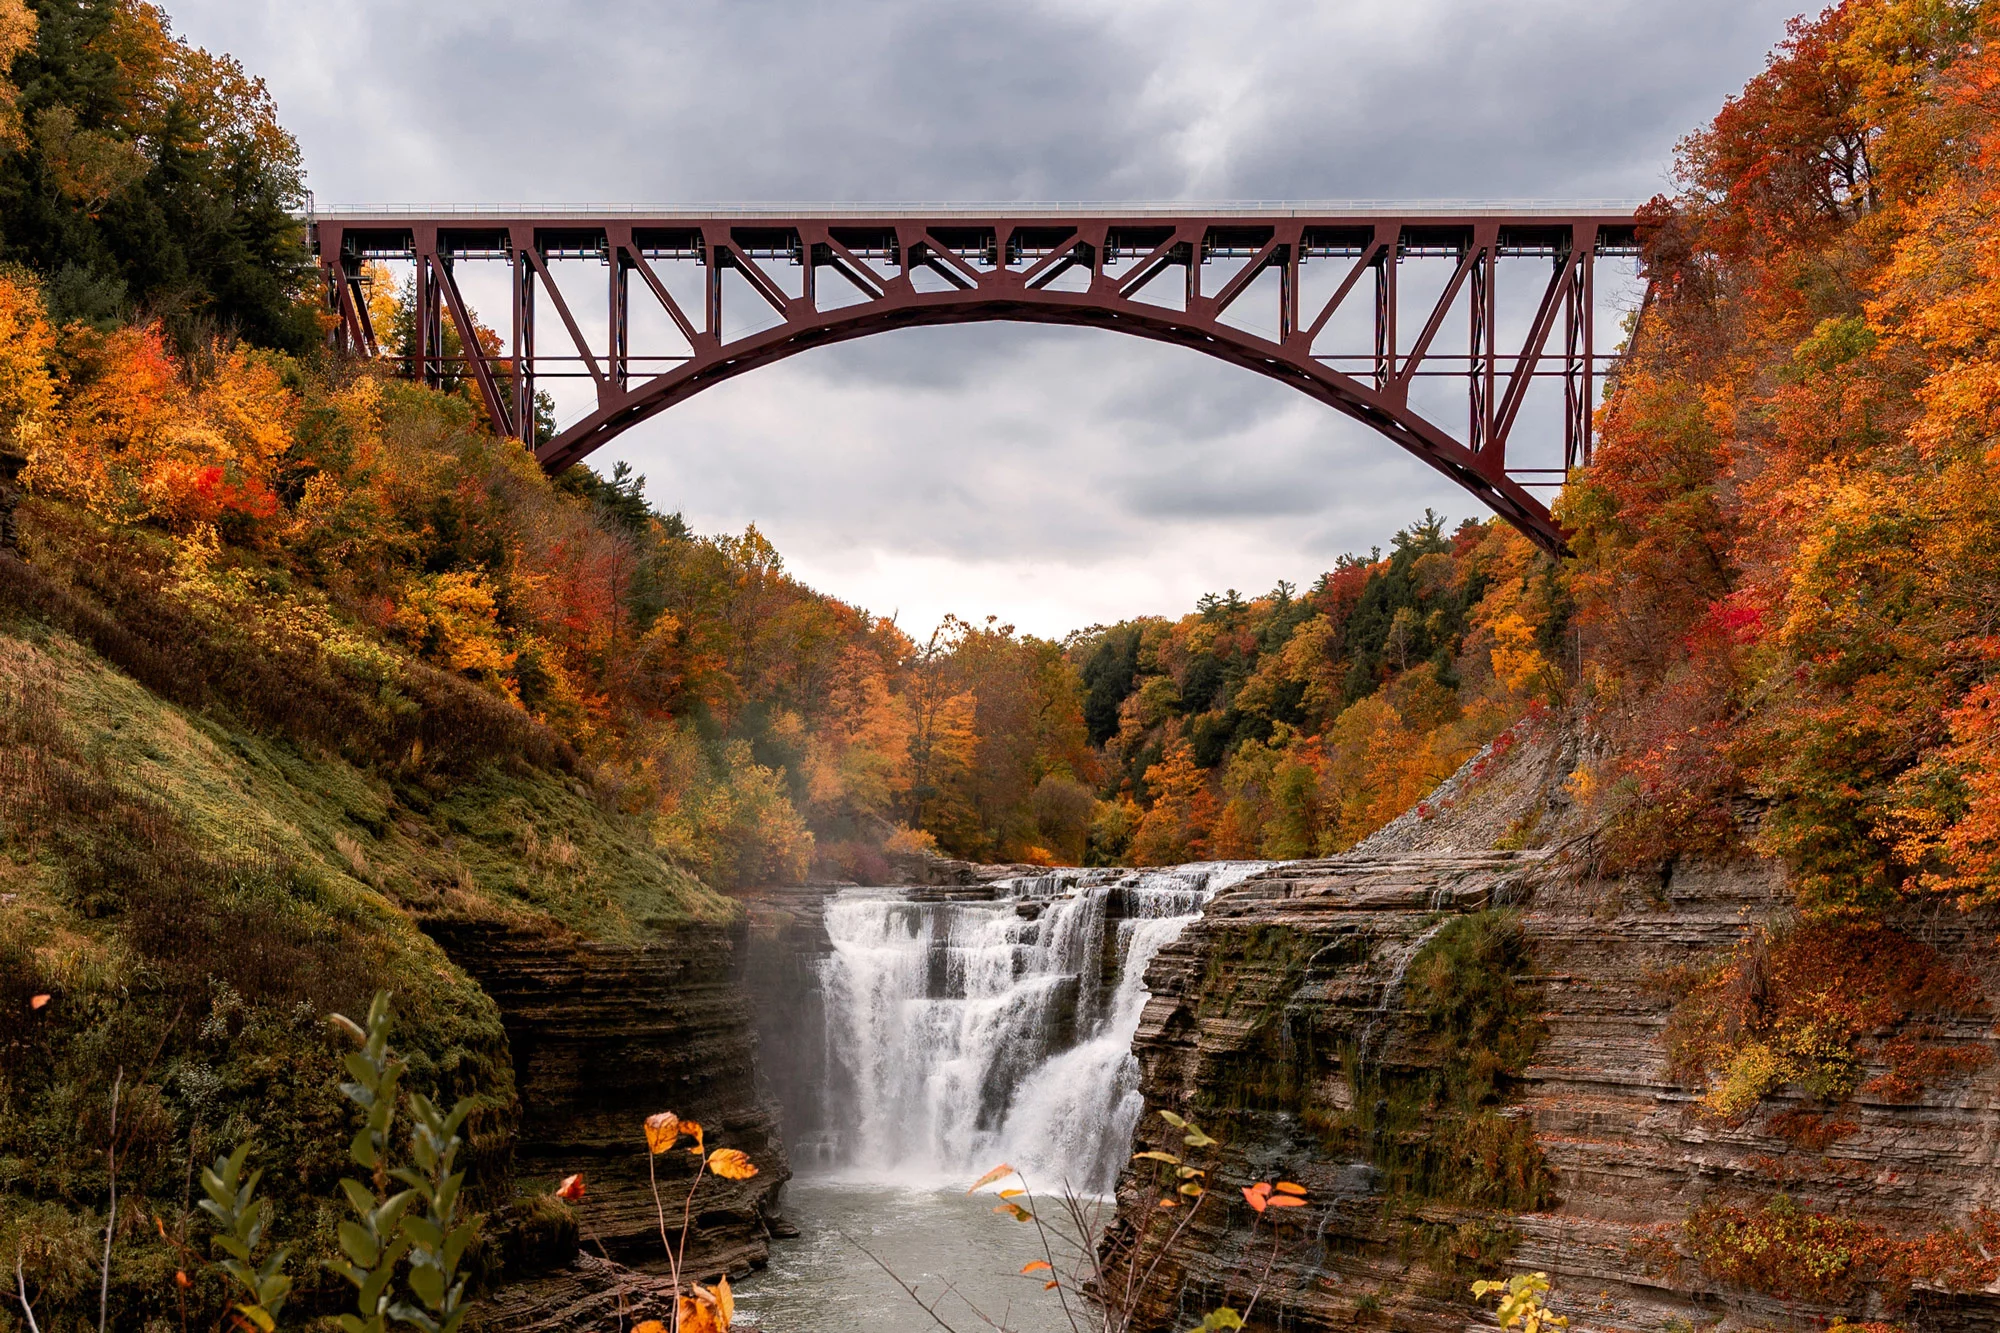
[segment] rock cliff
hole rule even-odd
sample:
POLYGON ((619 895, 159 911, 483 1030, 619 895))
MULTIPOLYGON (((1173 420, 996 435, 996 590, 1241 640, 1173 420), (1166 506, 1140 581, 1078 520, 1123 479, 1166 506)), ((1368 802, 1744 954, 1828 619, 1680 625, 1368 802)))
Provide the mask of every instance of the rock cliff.
MULTIPOLYGON (((647 1115, 666 1109, 704 1125, 710 1145, 742 1149, 760 1169, 749 1181, 703 1180, 692 1222, 687 1267, 696 1277, 745 1273, 766 1260, 769 1238, 789 1232, 771 1206, 789 1172, 775 1105, 757 1083, 755 1028, 739 977, 740 929, 680 926, 647 945, 614 945, 552 936, 547 930, 491 921, 435 921, 426 929, 498 1004, 514 1064, 522 1111, 515 1158, 516 1179, 545 1189, 573 1171, 586 1176, 584 1256, 504 1289, 488 1300, 480 1313, 487 1329, 589 1328, 624 1295, 628 1314, 648 1308, 664 1287, 652 1277, 666 1270, 641 1129, 647 1115)), ((656 1159, 673 1233, 695 1161, 684 1151, 656 1159)))
MULTIPOLYGON (((1674 975, 1725 955, 1755 929, 1780 929, 1793 909, 1779 869, 1763 862, 1667 867, 1657 874, 1599 880, 1579 854, 1560 782, 1577 758, 1553 730, 1470 765, 1427 803, 1346 856, 1292 864, 1230 889, 1150 969, 1151 1000, 1135 1042, 1148 1107, 1185 1113, 1218 1138, 1210 1197, 1197 1209, 1161 1210, 1154 1164, 1140 1161, 1121 1181, 1113 1245, 1139 1244, 1140 1329, 1182 1329, 1218 1304, 1255 1305, 1252 1326, 1304 1330, 1365 1325, 1456 1331, 1478 1321, 1468 1284, 1498 1271, 1547 1270, 1574 1329, 1809 1327, 1842 1318, 1894 1318, 1908 1328, 2000 1328, 2000 1291, 1976 1254, 1949 1273, 1921 1256, 1978 1227, 1979 1209, 2000 1193, 2000 1067, 1990 1060, 1993 1014, 1984 1001, 1931 1022, 1955 1069, 1919 1092, 1882 1093, 1878 1058, 1836 1109, 1789 1083, 1734 1119, 1714 1115, 1669 1067, 1674 975), (1239 1187, 1277 1178, 1307 1186, 1309 1207, 1258 1216, 1239 1187), (1703 1250, 1684 1223, 1706 1208, 1750 1226, 1703 1250), (1798 1251, 1795 1270, 1743 1257, 1763 1244, 1798 1251)), ((1994 993, 1993 922, 1944 910, 1896 922, 1903 935, 1994 993)), ((1134 1147, 1183 1151, 1177 1134, 1149 1115, 1134 1147)))

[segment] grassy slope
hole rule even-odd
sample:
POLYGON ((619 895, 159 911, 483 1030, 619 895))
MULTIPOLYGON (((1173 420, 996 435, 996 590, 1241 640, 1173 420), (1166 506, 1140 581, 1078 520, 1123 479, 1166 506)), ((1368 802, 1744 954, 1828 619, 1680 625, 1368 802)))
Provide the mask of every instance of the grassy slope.
MULTIPOLYGON (((493 1102, 476 1124, 474 1167, 484 1205, 504 1203, 515 1100, 504 1038, 493 1003, 418 929, 421 915, 482 916, 611 942, 643 939, 665 925, 729 919, 734 906, 656 855, 642 828, 596 801, 580 775, 492 753, 451 773, 359 766, 322 746, 238 719, 218 689, 205 709, 172 704, 49 622, 99 613, 136 625, 142 605, 88 594, 81 563, 41 560, 38 569, 64 587, 52 617, 0 609, 0 1259, 24 1249, 41 1284, 44 1329, 94 1310, 111 1086, 121 1067, 121 1224, 112 1298, 114 1326, 138 1328, 154 1316, 178 1321, 170 1275, 179 1262, 142 1219, 155 1215, 198 1246, 207 1231, 190 1217, 190 1171, 247 1137, 271 1171, 275 1235, 298 1248, 292 1268, 308 1286, 327 1287, 314 1262, 332 1251, 332 1194, 350 1124, 336 1090, 338 1049, 323 1015, 362 1010, 375 987, 396 990, 413 1082, 451 1096, 478 1091, 493 1102)), ((215 1308, 219 1290, 202 1285, 196 1308, 215 1308)))

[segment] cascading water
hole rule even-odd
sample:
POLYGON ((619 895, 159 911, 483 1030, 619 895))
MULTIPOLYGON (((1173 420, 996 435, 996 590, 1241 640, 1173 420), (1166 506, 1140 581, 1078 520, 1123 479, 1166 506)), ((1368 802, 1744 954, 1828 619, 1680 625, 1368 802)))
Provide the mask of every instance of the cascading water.
POLYGON ((962 1180, 1006 1159, 1042 1186, 1108 1193, 1124 1160, 1141 1107, 1131 1043, 1145 1003, 1144 972, 1158 950, 1177 937, 1213 894, 1263 868, 1267 863, 1213 863, 1156 871, 1062 871, 996 883, 991 901, 915 901, 903 890, 847 890, 828 903, 825 924, 833 950, 819 965, 828 1046, 822 1123, 830 1129, 816 1156, 844 1172, 907 1183, 926 1178, 962 1180))

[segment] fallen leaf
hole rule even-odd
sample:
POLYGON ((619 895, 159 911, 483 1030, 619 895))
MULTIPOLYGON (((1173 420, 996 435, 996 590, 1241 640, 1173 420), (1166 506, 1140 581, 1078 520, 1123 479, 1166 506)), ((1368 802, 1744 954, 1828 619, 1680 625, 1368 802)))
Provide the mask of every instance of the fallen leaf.
POLYGON ((585 1197, 586 1189, 582 1173, 565 1176, 554 1192, 556 1197, 572 1203, 577 1202, 585 1197))
POLYGON ((1179 1207, 1178 1200, 1163 1197, 1159 1200, 1158 1207, 1164 1209, 1169 1209, 1179 1207))
POLYGON ((1014 1168, 1004 1163, 983 1174, 966 1192, 968 1195, 979 1190, 987 1185, 1011 1175, 1015 1174, 1014 1168))
POLYGON ((50 1002, 51 996, 45 992, 31 997, 30 1002, 30 1010, 40 1010, 50 1002))

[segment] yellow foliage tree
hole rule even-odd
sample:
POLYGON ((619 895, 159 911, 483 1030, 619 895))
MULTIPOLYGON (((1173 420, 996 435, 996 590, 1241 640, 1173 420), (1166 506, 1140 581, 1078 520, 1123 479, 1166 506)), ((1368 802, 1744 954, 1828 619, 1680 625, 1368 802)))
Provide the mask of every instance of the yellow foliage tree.
POLYGON ((18 111, 18 90, 6 76, 15 58, 33 43, 39 16, 22 0, 0 0, 0 150, 18 149, 26 143, 18 111))
POLYGON ((1185 740, 1173 742, 1162 761, 1148 768, 1144 779, 1154 798, 1134 833, 1131 853, 1135 863, 1145 865, 1175 864, 1200 859, 1207 851, 1217 814, 1215 799, 1209 788, 1206 773, 1195 763, 1192 748, 1185 740))
POLYGON ((498 610, 490 579, 480 571, 452 571, 412 580, 390 618, 390 624, 418 651, 447 668, 464 674, 497 679, 514 663, 515 654, 507 648, 498 620, 498 610))
MULTIPOLYGON (((0 271, 0 447, 33 456, 57 411, 57 389, 49 364, 56 345, 56 334, 46 317, 38 289, 24 273, 0 271)), ((0 71, 6 67, 5 38, 6 6, 18 0, 0 0, 0 71)))

